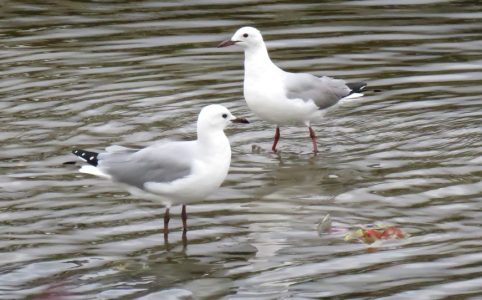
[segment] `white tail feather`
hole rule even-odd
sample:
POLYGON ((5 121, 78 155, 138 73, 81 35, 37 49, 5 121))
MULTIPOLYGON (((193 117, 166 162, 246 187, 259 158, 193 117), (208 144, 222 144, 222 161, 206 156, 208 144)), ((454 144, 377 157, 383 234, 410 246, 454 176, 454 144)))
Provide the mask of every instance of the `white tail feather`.
POLYGON ((365 95, 362 93, 353 93, 351 94, 346 97, 342 98, 342 100, 347 100, 352 99, 359 98, 365 95))
POLYGON ((93 175, 109 179, 111 179, 111 176, 101 171, 101 170, 94 166, 90 165, 83 165, 79 170, 79 172, 93 175))

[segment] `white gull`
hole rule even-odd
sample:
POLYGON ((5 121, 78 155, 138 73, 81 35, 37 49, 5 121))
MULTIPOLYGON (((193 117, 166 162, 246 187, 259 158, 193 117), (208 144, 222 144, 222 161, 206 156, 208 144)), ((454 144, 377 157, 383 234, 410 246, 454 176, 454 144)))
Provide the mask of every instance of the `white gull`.
POLYGON ((242 27, 235 32, 231 39, 222 42, 217 47, 224 47, 235 45, 242 47, 245 53, 244 96, 248 107, 263 120, 277 125, 272 149, 275 153, 280 134, 279 126, 300 123, 308 127, 313 146, 313 151, 317 153, 316 135, 311 126, 311 122, 318 120, 323 116, 327 109, 332 107, 344 98, 362 96, 361 92, 366 86, 365 82, 346 83, 342 80, 325 76, 319 77, 306 73, 292 73, 282 70, 271 61, 268 51, 260 31, 253 27, 242 27))
POLYGON ((229 141, 224 132, 225 127, 232 123, 249 123, 246 119, 234 117, 226 107, 219 105, 210 105, 203 108, 198 116, 197 127, 197 139, 192 141, 158 142, 148 147, 138 150, 117 146, 109 146, 105 152, 100 153, 76 149, 71 152, 89 164, 81 167, 80 172, 87 173, 106 178, 126 186, 128 191, 135 195, 150 199, 162 201, 166 206, 164 217, 164 235, 168 235, 169 211, 171 204, 182 204, 183 235, 187 230, 187 221, 186 204, 200 201, 213 192, 221 185, 227 175, 231 160, 231 149, 229 141))

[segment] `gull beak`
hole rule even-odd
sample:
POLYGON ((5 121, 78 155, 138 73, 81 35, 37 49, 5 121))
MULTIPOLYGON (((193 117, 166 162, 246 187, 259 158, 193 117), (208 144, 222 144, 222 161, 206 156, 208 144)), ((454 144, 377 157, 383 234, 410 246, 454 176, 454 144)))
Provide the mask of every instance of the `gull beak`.
POLYGON ((238 123, 245 124, 249 124, 249 121, 245 118, 235 118, 230 121, 233 123, 238 123))
POLYGON ((218 48, 231 46, 236 44, 239 41, 226 40, 222 42, 217 46, 218 48))

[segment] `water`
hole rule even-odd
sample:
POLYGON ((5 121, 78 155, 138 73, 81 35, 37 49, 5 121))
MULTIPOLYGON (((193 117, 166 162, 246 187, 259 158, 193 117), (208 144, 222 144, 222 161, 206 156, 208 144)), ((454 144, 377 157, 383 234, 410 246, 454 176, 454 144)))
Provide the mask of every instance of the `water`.
POLYGON ((482 158, 482 26, 482 7, 478 1, 406 1, 398 6, 387 0, 349 1, 170 1, 44 1, 12 0, 1 7, 0 46, 1 183, 0 196, 0 299, 211 299, 482 299, 482 158), (232 127, 227 131, 233 146, 233 164, 223 188, 204 202, 188 206, 190 228, 186 243, 181 240, 180 207, 173 207, 169 243, 165 244, 161 233, 163 206, 135 198, 111 183, 77 173, 77 167, 62 163, 73 160, 70 150, 75 146, 98 151, 112 143, 139 148, 161 138, 190 139, 195 138, 195 119, 202 106, 219 102, 252 122, 249 126, 232 127), (366 81, 374 89, 362 99, 343 104, 315 125, 321 153, 313 158, 307 130, 302 127, 282 127, 279 156, 269 152, 275 128, 249 113, 242 96, 242 53, 235 49, 218 49, 214 46, 232 35, 238 26, 255 25, 263 31, 273 60, 285 69, 366 81), (411 235, 407 239, 387 241, 371 247, 359 242, 345 242, 341 233, 318 236, 317 222, 329 212, 336 228, 383 223, 394 225, 411 235), (252 152, 252 144, 263 150, 252 152))

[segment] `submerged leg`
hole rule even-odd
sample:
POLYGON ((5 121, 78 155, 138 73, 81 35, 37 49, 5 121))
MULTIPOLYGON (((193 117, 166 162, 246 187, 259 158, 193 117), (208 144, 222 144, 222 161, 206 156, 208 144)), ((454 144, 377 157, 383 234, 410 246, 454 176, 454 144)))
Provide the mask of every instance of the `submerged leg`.
POLYGON ((186 235, 187 229, 187 218, 186 205, 183 204, 182 206, 182 210, 181 214, 183 226, 183 235, 186 235))
POLYGON ((280 130, 278 126, 276 128, 273 144, 272 147, 272 151, 275 152, 277 152, 276 147, 280 137, 280 130))
POLYGON ((169 232, 168 226, 170 218, 169 212, 169 208, 166 208, 164 216, 164 235, 166 238, 169 232))
POLYGON ((312 140, 313 147, 313 151, 316 155, 318 152, 317 144, 316 135, 314 131, 311 127, 312 126, 307 127, 309 128, 310 137, 312 140))

